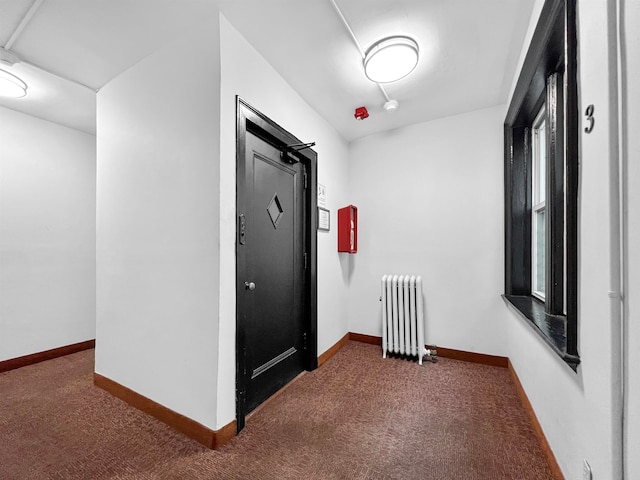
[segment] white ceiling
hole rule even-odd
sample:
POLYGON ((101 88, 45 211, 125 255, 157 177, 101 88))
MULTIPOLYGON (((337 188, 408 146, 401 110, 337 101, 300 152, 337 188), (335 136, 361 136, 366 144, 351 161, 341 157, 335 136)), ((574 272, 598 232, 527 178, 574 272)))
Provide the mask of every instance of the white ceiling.
MULTIPOLYGON (((45 0, 10 49, 25 62, 12 67, 0 66, 24 79, 30 87, 27 96, 21 99, 0 99, 0 105, 95 134, 95 92, 117 75, 206 18, 216 22, 218 9, 312 107, 328 120, 345 139, 350 140, 373 133, 506 102, 534 0, 336 0, 364 49, 376 40, 394 34, 410 35, 417 40, 421 50, 420 64, 409 77, 384 86, 390 97, 399 101, 401 107, 393 114, 383 112, 384 98, 378 87, 363 75, 360 54, 329 0, 45 0), (362 122, 353 118, 354 109, 362 105, 367 107, 371 116, 362 122), (62 80, 56 74, 77 83, 62 80)), ((0 47, 6 44, 35 0, 1 0, 0 5, 0 47)))

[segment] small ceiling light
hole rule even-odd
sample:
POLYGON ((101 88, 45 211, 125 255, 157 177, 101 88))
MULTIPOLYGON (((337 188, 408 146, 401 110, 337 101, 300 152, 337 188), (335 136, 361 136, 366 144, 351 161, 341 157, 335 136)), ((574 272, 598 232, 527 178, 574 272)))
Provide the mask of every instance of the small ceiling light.
POLYGON ((0 96, 15 98, 20 98, 26 96, 27 85, 21 79, 14 75, 1 69, 0 70, 0 96))
POLYGON ((377 83, 386 83, 396 81, 410 74, 417 66, 419 49, 417 44, 412 38, 404 36, 394 36, 385 38, 375 43, 366 51, 363 63, 366 76, 371 80, 377 83))
POLYGON ((384 103, 383 107, 386 112, 392 113, 396 111, 398 109, 399 105, 398 101, 394 99, 390 99, 390 100, 385 103, 384 103))

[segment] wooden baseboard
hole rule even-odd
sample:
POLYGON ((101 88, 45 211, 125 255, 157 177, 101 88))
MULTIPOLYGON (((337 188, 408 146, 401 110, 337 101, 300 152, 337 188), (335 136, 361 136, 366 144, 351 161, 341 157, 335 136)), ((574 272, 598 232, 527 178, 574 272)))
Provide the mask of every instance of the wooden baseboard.
POLYGON ((227 443, 237 435, 237 429, 236 420, 233 421, 219 429, 214 431, 214 440, 213 444, 212 449, 218 449, 227 443))
POLYGON ((553 478, 556 480, 564 480, 564 477, 551 448, 545 436, 541 426, 537 418, 530 402, 513 366, 508 359, 508 368, 511 374, 519 397, 523 406, 529 417, 536 436, 537 437, 547 459, 548 464, 552 472, 553 478))
POLYGON ((219 448, 233 438, 236 434, 236 424, 235 420, 218 430, 213 430, 146 397, 114 381, 94 372, 94 385, 103 389, 132 406, 152 416, 171 427, 211 449, 219 448))
POLYGON ((350 334, 347 333, 335 344, 322 354, 318 358, 318 367, 319 367, 328 361, 332 357, 347 343, 350 338, 350 334))
POLYGON ((95 339, 85 341, 44 351, 15 358, 2 361, 0 361, 0 373, 15 369, 49 360, 85 350, 95 348, 95 339))
MULTIPOLYGON (((502 367, 506 368, 508 364, 508 358, 504 357, 483 354, 458 350, 431 346, 427 346, 431 349, 435 348, 439 357, 455 359, 469 362, 502 367)), ((349 335, 349 339, 354 341, 381 346, 382 345, 382 341, 381 337, 369 335, 350 332, 349 335)))
POLYGON ((382 338, 380 337, 357 333, 349 332, 349 339, 357 342, 364 343, 381 346, 382 344, 382 338))
POLYGON ((464 351, 434 346, 427 346, 431 349, 435 348, 437 352, 437 356, 440 357, 487 365, 507 368, 508 364, 508 358, 504 357, 484 354, 473 352, 464 351))
POLYGON ((318 368, 332 357, 350 340, 376 345, 381 345, 381 338, 374 336, 349 332, 348 332, 335 344, 318 357, 318 368))

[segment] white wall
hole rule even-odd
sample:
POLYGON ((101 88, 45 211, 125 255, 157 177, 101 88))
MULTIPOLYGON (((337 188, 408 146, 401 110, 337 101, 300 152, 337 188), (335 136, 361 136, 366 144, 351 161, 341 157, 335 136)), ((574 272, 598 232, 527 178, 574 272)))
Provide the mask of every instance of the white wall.
MULTIPOLYGON (((304 141, 317 141, 320 183, 326 184, 332 219, 331 233, 318 233, 319 266, 318 353, 322 353, 348 331, 380 335, 379 278, 384 272, 414 272, 424 275, 428 341, 445 347, 510 356, 566 478, 580 478, 583 457, 591 463, 596 478, 616 478, 615 400, 613 352, 615 341, 608 294, 609 246, 611 138, 607 65, 610 59, 606 2, 580 3, 580 91, 583 104, 595 103, 597 128, 582 140, 580 247, 580 351, 583 361, 576 375, 547 348, 540 338, 502 303, 503 282, 502 125, 506 108, 502 106, 416 125, 358 140, 349 148, 332 127, 317 115, 222 16, 140 63, 105 87, 98 96, 98 372, 212 428, 220 428, 235 418, 235 281, 235 204, 235 98, 236 94, 304 141), (352 203, 359 207, 360 233, 358 255, 336 254, 336 208, 352 203), (165 59, 180 54, 182 71, 167 74, 165 59)), ((630 191, 629 236, 630 265, 640 264, 638 257, 637 191, 630 191)), ((627 451, 636 452, 639 441, 638 408, 631 406, 627 451)), ((638 24, 636 19, 628 28, 630 52, 636 53, 638 24)), ((630 374, 630 404, 638 405, 639 381, 630 374)), ((639 360, 633 350, 640 332, 630 320, 631 360, 639 360)), ((637 185, 639 170, 629 161, 629 185, 637 185)), ((638 270, 629 268, 629 288, 639 283, 638 270)), ((629 292, 629 313, 633 314, 637 295, 629 292)), ((637 64, 630 62, 629 78, 637 78, 637 64)), ((637 108, 630 110, 630 125, 637 125, 637 108)), ((630 153, 637 156, 638 142, 630 139, 630 153)), ((638 473, 638 460, 631 460, 630 471, 638 473)), ((629 93, 637 106, 637 88, 629 93)))
POLYGON ((95 338, 95 136, 0 107, 0 361, 84 341, 95 338))
POLYGON ((506 107, 498 106, 377 134, 352 142, 350 150, 350 190, 359 215, 359 249, 353 260, 350 290, 349 330, 381 337, 380 280, 383 274, 418 274, 423 277, 426 320, 426 342, 444 347, 496 355, 505 355, 504 305, 500 295, 503 284, 503 192, 502 127, 506 107))
POLYGON ((626 421, 628 428, 626 436, 626 456, 628 464, 625 479, 640 478, 640 401, 640 335, 640 176, 640 138, 636 133, 640 127, 640 89, 638 82, 640 75, 640 3, 636 0, 626 0, 622 2, 624 10, 623 35, 624 81, 627 103, 625 137, 625 148, 627 157, 626 186, 628 193, 628 210, 626 214, 628 226, 625 240, 628 254, 627 260, 626 313, 628 331, 626 348, 628 352, 627 372, 628 392, 626 399, 628 414, 626 421))
POLYGON ((318 354, 322 353, 340 339, 347 331, 347 301, 348 259, 337 255, 336 222, 336 209, 352 202, 348 189, 348 149, 346 143, 329 124, 316 113, 253 48, 221 14, 220 19, 222 80, 221 85, 220 130, 221 143, 220 148, 220 275, 230 281, 220 281, 220 336, 219 359, 218 427, 235 419, 235 281, 235 214, 235 162, 236 94, 304 142, 314 141, 318 144, 313 148, 318 154, 318 182, 327 186, 327 201, 332 217, 331 232, 318 232, 318 354))
MULTIPOLYGON (((235 419, 235 101, 237 94, 301 139, 317 142, 319 181, 328 187, 328 206, 333 210, 346 203, 348 146, 335 130, 314 112, 223 17, 212 19, 170 46, 161 49, 109 83, 98 93, 97 330, 96 372, 122 384, 215 430, 235 419), (180 57, 180 69, 166 70, 166 59, 180 57)), ((318 352, 322 353, 347 333, 346 290, 348 261, 337 256, 335 226, 330 233, 318 234, 318 352)))
POLYGON ((97 246, 97 331, 96 372, 211 428, 215 427, 218 328, 219 156, 219 37, 217 16, 213 16, 123 73, 108 84, 98 93, 97 246))
POLYGON ((614 316, 617 299, 608 297, 612 285, 609 271, 614 265, 616 219, 615 208, 615 185, 617 157, 616 107, 610 100, 616 81, 609 68, 615 73, 615 31, 609 34, 613 2, 579 2, 578 18, 579 38, 579 109, 583 112, 588 104, 595 104, 596 127, 588 136, 580 127, 581 139, 579 217, 579 328, 578 349, 582 360, 577 374, 559 359, 523 320, 509 310, 509 356, 528 396, 566 479, 582 478, 582 463, 585 458, 592 467, 594 479, 620 478, 620 430, 618 355, 620 345, 619 320, 614 316))

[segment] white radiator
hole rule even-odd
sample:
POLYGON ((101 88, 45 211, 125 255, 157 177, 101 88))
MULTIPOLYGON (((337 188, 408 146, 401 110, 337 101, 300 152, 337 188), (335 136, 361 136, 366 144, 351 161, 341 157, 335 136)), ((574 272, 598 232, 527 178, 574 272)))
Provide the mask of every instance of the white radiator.
POLYGON ((436 353, 425 348, 424 329, 424 314, 422 294, 422 276, 396 275, 383 275, 381 282, 382 322, 382 337, 383 359, 390 353, 398 355, 417 356, 421 366, 424 355, 432 356, 436 353))

